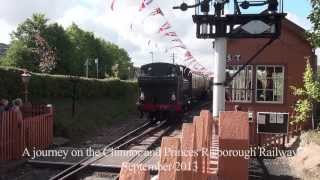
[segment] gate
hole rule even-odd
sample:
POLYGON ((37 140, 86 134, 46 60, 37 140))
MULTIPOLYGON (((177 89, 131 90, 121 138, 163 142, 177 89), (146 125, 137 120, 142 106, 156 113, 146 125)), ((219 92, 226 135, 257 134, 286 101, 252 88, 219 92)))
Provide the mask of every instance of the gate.
POLYGON ((30 148, 41 149, 47 148, 52 143, 53 139, 53 114, 52 107, 40 106, 32 106, 34 107, 23 108, 22 112, 8 111, 0 113, 0 160, 8 160, 21 159, 24 148, 32 149, 30 148))

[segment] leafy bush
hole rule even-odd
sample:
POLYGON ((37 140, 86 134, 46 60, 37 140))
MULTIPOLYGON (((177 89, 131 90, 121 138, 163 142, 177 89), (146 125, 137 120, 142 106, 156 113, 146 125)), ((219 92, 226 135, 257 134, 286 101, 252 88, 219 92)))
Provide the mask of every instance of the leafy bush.
MULTIPOLYGON (((76 98, 97 98, 101 97, 120 98, 126 97, 129 95, 136 94, 137 90, 137 83, 129 81, 122 81, 118 79, 108 79, 100 80, 75 77, 60 75, 54 75, 33 73, 29 85, 29 95, 31 100, 35 101, 40 100, 46 98, 63 98, 70 97, 76 94, 76 98), (75 94, 73 92, 75 87, 75 94)), ((0 67, 0 96, 10 99, 23 96, 23 86, 20 75, 23 71, 21 69, 5 67, 0 67)))
MULTIPOLYGON (((29 85, 29 100, 33 103, 48 103, 53 104, 54 110, 54 128, 55 136, 62 136, 70 138, 78 138, 116 122, 127 119, 128 116, 136 111, 135 106, 135 102, 138 92, 137 83, 128 81, 122 81, 117 79, 95 80, 97 79, 77 78, 68 76, 41 74, 33 73, 29 85), (72 105, 73 89, 75 86, 76 104, 74 117, 72 114, 72 105)), ((0 98, 6 98, 10 100, 19 97, 23 97, 23 92, 24 88, 21 79, 22 69, 3 67, 0 66, 0 98)))

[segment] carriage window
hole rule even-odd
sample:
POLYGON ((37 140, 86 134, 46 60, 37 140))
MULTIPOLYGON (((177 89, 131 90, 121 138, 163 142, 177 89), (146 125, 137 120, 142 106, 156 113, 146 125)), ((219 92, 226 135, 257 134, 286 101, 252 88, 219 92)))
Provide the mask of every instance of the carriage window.
MULTIPOLYGON (((252 66, 247 66, 233 79, 226 89, 226 99, 227 101, 236 102, 251 102, 252 100, 252 66)), ((241 67, 241 65, 233 65, 227 67, 226 78, 227 79, 232 77, 241 67)))
POLYGON ((282 66, 272 66, 268 65, 268 66, 259 65, 258 67, 257 65, 256 78, 256 101, 259 102, 264 102, 279 103, 283 102, 283 94, 284 74, 284 67, 282 66))

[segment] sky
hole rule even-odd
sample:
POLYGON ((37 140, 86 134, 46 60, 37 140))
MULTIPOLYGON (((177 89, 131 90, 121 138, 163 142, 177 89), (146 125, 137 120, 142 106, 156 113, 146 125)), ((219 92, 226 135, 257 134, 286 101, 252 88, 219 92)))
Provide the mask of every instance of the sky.
MULTIPOLYGON (((57 22, 66 28, 74 22, 87 31, 93 32, 96 36, 112 42, 127 50, 135 66, 139 66, 146 63, 150 63, 152 56, 150 52, 153 52, 154 61, 168 62, 172 62, 173 53, 177 63, 183 63, 183 52, 177 48, 170 49, 173 45, 171 41, 165 36, 158 33, 159 28, 164 22, 169 21, 173 29, 199 63, 209 69, 213 67, 213 57, 212 40, 206 40, 196 39, 195 34, 195 25, 193 24, 191 16, 195 10, 192 9, 185 12, 178 10, 172 10, 173 6, 180 5, 183 1, 192 4, 192 0, 153 0, 152 4, 141 12, 138 9, 141 0, 115 0, 114 12, 110 8, 111 0, 30 0, 26 1, 16 0, 0 0, 0 43, 10 44, 10 33, 15 30, 17 26, 34 13, 44 13, 50 20, 50 22, 57 22), (157 4, 160 6, 165 16, 148 16, 157 4)), ((287 18, 306 29, 311 29, 311 24, 307 18, 311 9, 309 0, 285 0, 284 11, 288 13, 287 18)))

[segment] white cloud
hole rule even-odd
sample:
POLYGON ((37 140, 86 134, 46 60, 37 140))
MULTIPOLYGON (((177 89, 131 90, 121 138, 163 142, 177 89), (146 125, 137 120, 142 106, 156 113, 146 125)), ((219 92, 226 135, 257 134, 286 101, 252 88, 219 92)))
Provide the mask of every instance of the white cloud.
POLYGON ((10 34, 14 29, 14 27, 10 25, 5 21, 1 19, 0 20, 0 36, 1 34, 0 38, 0 42, 2 42, 8 44, 10 41, 10 34))
POLYGON ((61 0, 29 0, 25 1, 17 0, 0 0, 0 15, 1 19, 7 21, 10 25, 14 25, 15 26, 19 23, 20 23, 24 20, 29 17, 34 13, 46 13, 47 17, 52 18, 50 19, 55 19, 61 16, 66 11, 70 8, 74 6, 77 2, 76 0, 67 0, 69 1, 61 0))
MULTIPOLYGON (((39 12, 45 13, 52 22, 57 22, 66 27, 70 25, 74 22, 84 29, 93 32, 98 36, 115 43, 127 50, 135 65, 140 65, 146 63, 151 62, 151 56, 150 51, 154 51, 154 57, 156 61, 161 61, 172 62, 172 49, 169 53, 165 53, 166 48, 173 46, 171 42, 165 37, 155 32, 167 19, 172 25, 174 30, 196 58, 202 64, 212 70, 213 55, 212 40, 202 40, 196 39, 195 26, 192 21, 191 15, 195 11, 192 9, 185 12, 178 10, 172 10, 173 6, 179 5, 182 1, 162 0, 153 0, 158 3, 165 15, 165 18, 160 16, 156 17, 146 17, 155 7, 147 8, 142 12, 138 11, 140 0, 130 0, 126 1, 116 0, 115 8, 114 12, 110 10, 111 0, 71 0, 67 1, 63 0, 30 0, 26 1, 14 0, 0 0, 1 5, 0 10, 0 33, 1 31, 0 42, 9 42, 9 33, 21 22, 32 15, 32 13, 39 12), (150 45, 147 44, 150 39, 151 41, 150 45), (133 30, 129 29, 131 24, 133 30)), ((307 22, 290 12, 287 17, 295 22, 304 27, 310 27, 307 22)), ((178 62, 182 63, 183 54, 180 50, 175 50, 175 55, 178 62)), ((190 0, 184 2, 194 3, 190 0)))

